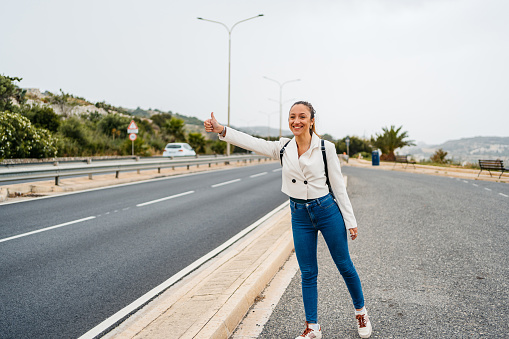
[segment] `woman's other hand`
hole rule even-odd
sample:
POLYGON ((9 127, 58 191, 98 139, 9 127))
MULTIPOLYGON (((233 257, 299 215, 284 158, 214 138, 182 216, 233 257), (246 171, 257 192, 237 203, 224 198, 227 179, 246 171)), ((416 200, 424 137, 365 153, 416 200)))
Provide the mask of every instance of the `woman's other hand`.
POLYGON ((213 112, 211 114, 211 118, 204 121, 204 125, 206 133, 207 132, 212 132, 219 133, 223 131, 224 126, 220 125, 215 118, 213 112))
POLYGON ((353 228, 349 229, 352 241, 353 239, 354 241, 357 237, 358 233, 357 234, 358 229, 356 228, 353 228))

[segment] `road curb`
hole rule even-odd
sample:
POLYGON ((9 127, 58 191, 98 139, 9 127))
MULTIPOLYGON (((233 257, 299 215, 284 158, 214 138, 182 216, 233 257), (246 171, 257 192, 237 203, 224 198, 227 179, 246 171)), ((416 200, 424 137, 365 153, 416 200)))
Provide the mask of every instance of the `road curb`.
POLYGON ((269 282, 284 264, 293 250, 293 242, 288 202, 276 213, 204 268, 169 289, 110 332, 104 338, 157 338, 166 337, 168 333, 181 338, 228 338, 232 333, 269 282))

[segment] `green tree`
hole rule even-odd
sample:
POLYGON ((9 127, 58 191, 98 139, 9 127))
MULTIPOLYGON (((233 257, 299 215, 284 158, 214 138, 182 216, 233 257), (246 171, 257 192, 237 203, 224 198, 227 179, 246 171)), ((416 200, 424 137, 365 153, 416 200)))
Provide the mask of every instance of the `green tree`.
POLYGON ((401 132, 402 126, 396 129, 394 125, 391 125, 390 129, 386 127, 382 128, 383 133, 377 135, 371 139, 371 144, 377 148, 381 149, 382 153, 381 160, 394 161, 395 157, 394 151, 401 147, 408 146, 412 146, 416 144, 411 140, 405 140, 408 136, 408 132, 401 132))
POLYGON ((160 114, 155 114, 151 116, 151 119, 154 123, 155 124, 161 128, 163 128, 167 122, 168 123, 171 120, 172 116, 171 114, 167 113, 158 113, 160 114))
POLYGON ((87 131, 84 125, 80 119, 76 117, 71 117, 64 120, 59 127, 59 131, 64 137, 69 138, 79 143, 83 149, 88 143, 87 131))
POLYGON ((170 137, 170 141, 173 142, 186 142, 186 138, 184 128, 185 124, 184 120, 178 118, 172 117, 170 121, 164 126, 165 131, 170 137))
POLYGON ((18 113, 4 112, 0 112, 0 158, 34 158, 55 157, 57 154, 56 139, 52 136, 50 132, 44 129, 35 127, 27 118, 18 113))
POLYGON ((113 113, 108 113, 110 114, 104 115, 98 123, 98 127, 105 135, 112 136, 113 129, 120 132, 119 138, 127 138, 127 129, 130 122, 130 118, 113 113))
POLYGON ((211 146, 211 150, 216 154, 224 154, 226 150, 227 143, 220 140, 217 140, 213 142, 211 146))
POLYGON ((430 157, 430 159, 432 162, 442 164, 447 162, 445 158, 447 156, 448 152, 447 152, 440 148, 441 149, 436 150, 434 154, 430 157))
POLYGON ((49 106, 33 105, 27 110, 25 110, 21 113, 26 117, 37 127, 46 129, 52 132, 57 132, 60 122, 61 117, 55 113, 53 109, 49 106))
POLYGON ((201 133, 197 132, 198 133, 189 133, 188 136, 188 141, 189 143, 197 153, 205 153, 205 146, 206 142, 204 137, 201 133))
POLYGON ((13 104, 13 98, 21 107, 25 102, 25 97, 26 91, 20 88, 13 83, 16 81, 20 82, 23 78, 12 77, 0 75, 0 112, 5 111, 16 112, 20 112, 20 106, 13 104))
MULTIPOLYGON (((369 140, 363 139, 355 136, 351 136, 350 139, 349 150, 349 154, 353 156, 358 153, 367 152, 365 153, 370 153, 372 150, 371 144, 369 140)), ((342 154, 347 152, 346 142, 346 138, 340 139, 336 142, 336 150, 338 154, 342 154)))

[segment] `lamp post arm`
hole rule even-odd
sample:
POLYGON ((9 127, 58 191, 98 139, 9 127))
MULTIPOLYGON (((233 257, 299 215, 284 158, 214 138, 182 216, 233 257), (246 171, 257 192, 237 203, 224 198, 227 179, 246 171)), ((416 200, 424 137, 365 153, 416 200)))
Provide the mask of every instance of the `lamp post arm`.
POLYGON ((224 23, 212 20, 206 19, 199 17, 197 19, 210 22, 219 24, 223 26, 228 32, 229 33, 231 33, 231 31, 224 23))
POLYGON ((259 15, 248 18, 240 21, 236 23, 231 27, 230 32, 234 29, 234 27, 243 22, 254 19, 265 15, 261 14, 259 14, 259 15))

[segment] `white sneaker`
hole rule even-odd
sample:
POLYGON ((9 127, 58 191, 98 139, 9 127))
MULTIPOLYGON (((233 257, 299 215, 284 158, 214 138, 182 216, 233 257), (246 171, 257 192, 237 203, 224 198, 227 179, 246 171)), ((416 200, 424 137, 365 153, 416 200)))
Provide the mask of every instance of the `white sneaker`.
POLYGON ((364 312, 361 313, 356 315, 357 324, 359 336, 362 338, 370 338, 370 337, 372 333, 372 327, 366 310, 364 308, 364 312))
POLYGON ((308 326, 308 324, 306 321, 306 328, 304 332, 299 336, 294 339, 304 339, 302 338, 311 339, 321 339, 322 337, 321 326, 317 325, 319 326, 319 330, 315 330, 308 326))

